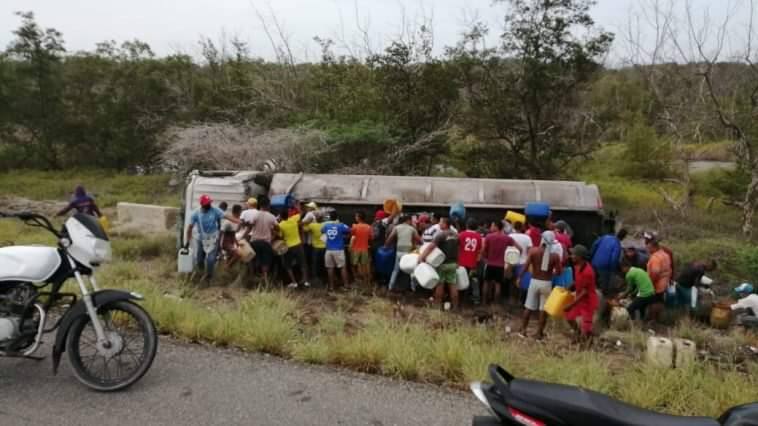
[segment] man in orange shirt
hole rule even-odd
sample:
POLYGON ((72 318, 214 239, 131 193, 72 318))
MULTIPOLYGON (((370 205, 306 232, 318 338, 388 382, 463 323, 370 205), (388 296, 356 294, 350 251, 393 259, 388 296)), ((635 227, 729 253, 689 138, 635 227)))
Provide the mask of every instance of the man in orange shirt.
POLYGON ((352 232, 351 261, 356 273, 364 283, 368 283, 370 279, 370 258, 369 253, 370 241, 372 238, 372 229, 370 225, 365 222, 365 213, 360 211, 355 214, 356 223, 352 226, 352 232))
POLYGON ((649 316, 652 321, 658 321, 664 307, 664 295, 669 284, 672 278, 672 264, 671 259, 667 253, 661 248, 657 238, 646 239, 646 246, 650 256, 647 265, 647 270, 655 289, 655 295, 649 310, 649 316))

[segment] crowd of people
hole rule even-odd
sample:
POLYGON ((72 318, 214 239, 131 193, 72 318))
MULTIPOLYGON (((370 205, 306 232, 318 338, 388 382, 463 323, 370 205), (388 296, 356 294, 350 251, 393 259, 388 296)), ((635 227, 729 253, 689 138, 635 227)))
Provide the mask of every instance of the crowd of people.
POLYGON ((554 221, 549 217, 515 222, 499 218, 486 222, 454 216, 448 217, 425 213, 407 214, 397 211, 389 213, 380 208, 371 218, 361 211, 355 213, 350 227, 342 221, 335 210, 322 208, 311 202, 304 202, 273 214, 268 198, 249 199, 245 207, 234 205, 229 213, 225 204, 213 208, 210 196, 200 197, 201 208, 193 213, 186 237, 187 242, 194 241, 197 264, 208 281, 212 276, 217 257, 225 258, 228 266, 238 259, 239 245, 249 244, 255 254, 254 260, 242 266, 235 285, 246 286, 255 280, 269 285, 278 276, 283 276, 291 289, 321 286, 329 290, 359 286, 366 288, 386 287, 389 292, 418 291, 419 287, 414 279, 401 271, 400 262, 404 255, 416 252, 421 263, 437 248, 444 254, 444 262, 436 268, 439 280, 430 297, 431 302, 446 309, 458 310, 465 296, 474 305, 498 303, 520 303, 524 308, 519 335, 524 337, 532 316, 538 316, 537 339, 543 338, 547 317, 545 305, 554 287, 568 288, 574 291, 574 300, 566 307, 564 316, 581 340, 592 337, 593 318, 600 307, 600 300, 627 299, 626 308, 632 319, 658 322, 665 303, 691 307, 693 288, 701 286, 703 276, 718 266, 714 260, 687 262, 675 276, 673 253, 655 232, 644 232, 641 245, 627 239, 626 229, 600 236, 590 247, 572 244, 572 228, 563 220, 554 221), (459 268, 464 268, 471 284, 462 295, 457 285, 459 268), (388 268, 384 258, 388 252, 393 253, 388 268), (193 240, 193 229, 198 229, 198 238, 193 240))

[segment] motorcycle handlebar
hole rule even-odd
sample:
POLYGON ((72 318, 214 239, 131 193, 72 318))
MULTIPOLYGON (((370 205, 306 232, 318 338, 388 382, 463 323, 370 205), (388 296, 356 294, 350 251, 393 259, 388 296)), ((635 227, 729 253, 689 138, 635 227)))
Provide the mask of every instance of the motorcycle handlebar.
POLYGON ((16 213, 0 212, 0 218, 17 218, 21 220, 30 226, 37 226, 45 229, 53 233, 56 237, 60 237, 60 233, 54 227, 47 217, 36 213, 30 212, 22 212, 16 213))

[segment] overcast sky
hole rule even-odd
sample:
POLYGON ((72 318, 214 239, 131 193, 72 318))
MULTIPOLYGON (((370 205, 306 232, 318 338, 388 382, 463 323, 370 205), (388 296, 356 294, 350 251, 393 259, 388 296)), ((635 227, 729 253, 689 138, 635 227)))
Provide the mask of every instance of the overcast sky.
MULTIPOLYGON (((69 51, 92 50, 97 42, 112 39, 118 41, 137 39, 147 42, 159 56, 179 52, 199 56, 198 39, 204 35, 218 41, 224 33, 227 37, 236 36, 249 44, 251 53, 255 56, 271 59, 274 54, 257 14, 261 12, 272 26, 272 14, 277 17, 299 60, 314 60, 318 58, 319 48, 312 40, 314 36, 333 39, 353 47, 362 45, 358 25, 366 29, 374 50, 402 32, 403 15, 407 22, 421 22, 424 17, 432 18, 437 52, 445 45, 454 45, 467 23, 475 19, 488 23, 495 33, 501 27, 503 6, 492 6, 492 0, 134 0, 124 1, 102 0, 0 0, 0 47, 6 47, 13 36, 10 32, 18 26, 19 20, 14 11, 33 11, 42 27, 53 27, 62 32, 69 51)), ((628 24, 628 17, 641 0, 600 0, 591 13, 600 26, 614 32, 623 32, 628 24)), ((722 13, 725 5, 748 0, 693 0, 700 16, 708 8, 713 17, 722 13)), ((613 53, 614 59, 623 56, 623 42, 616 42, 613 53)))

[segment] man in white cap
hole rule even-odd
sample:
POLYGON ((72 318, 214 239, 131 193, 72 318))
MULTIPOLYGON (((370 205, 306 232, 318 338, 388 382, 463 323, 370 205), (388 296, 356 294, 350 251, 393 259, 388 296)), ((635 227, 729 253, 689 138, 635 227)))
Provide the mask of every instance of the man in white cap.
POLYGON ((531 267, 532 275, 526 299, 519 336, 525 338, 529 321, 532 313, 539 311, 538 333, 534 336, 540 341, 544 336, 544 330, 547 320, 547 316, 543 309, 552 289, 552 278, 561 274, 561 258, 559 254, 554 252, 555 234, 551 231, 544 231, 542 236, 540 245, 529 250, 527 261, 527 265, 531 267))

